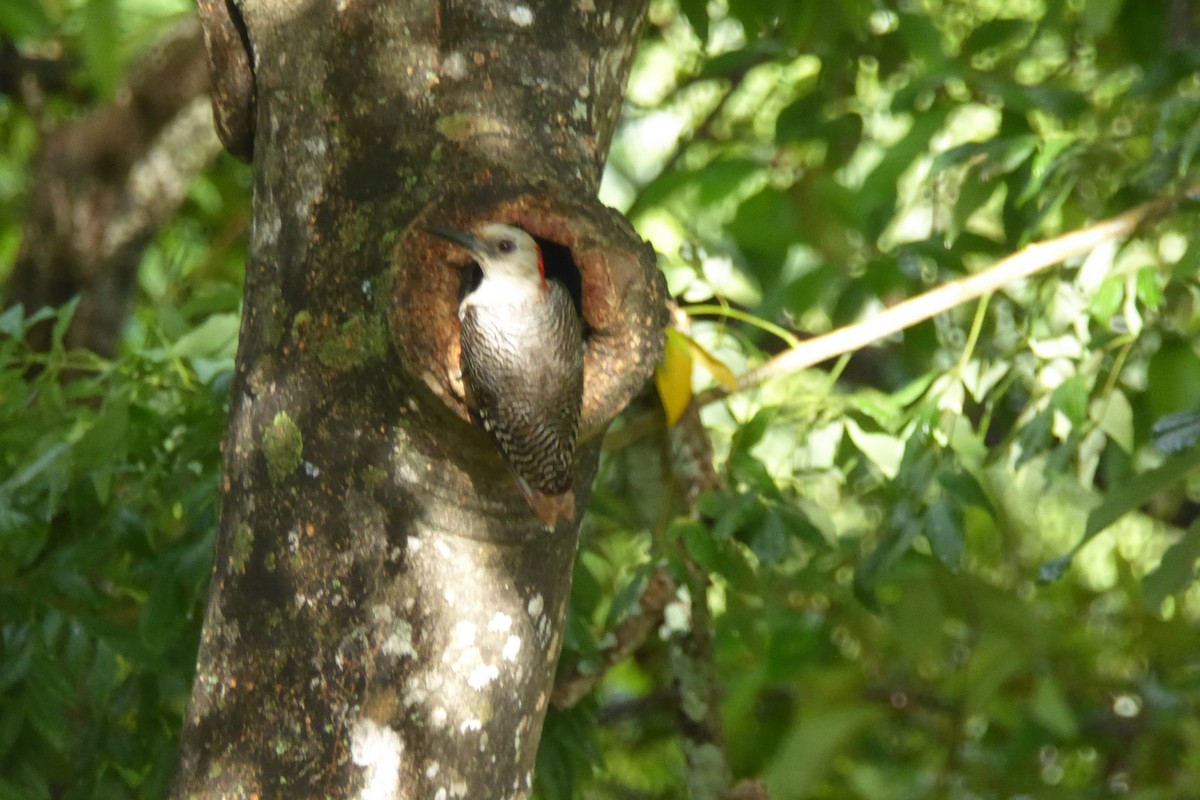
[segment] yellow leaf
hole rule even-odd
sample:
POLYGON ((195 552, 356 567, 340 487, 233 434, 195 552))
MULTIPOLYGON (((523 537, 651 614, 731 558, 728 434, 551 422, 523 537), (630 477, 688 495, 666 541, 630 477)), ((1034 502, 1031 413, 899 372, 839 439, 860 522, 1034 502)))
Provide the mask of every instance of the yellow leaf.
POLYGON ((663 359, 656 368, 655 377, 657 388, 665 410, 668 426, 673 427, 681 417, 692 397, 692 352, 688 339, 675 329, 668 329, 663 359))
POLYGON ((723 388, 730 392, 735 392, 738 388, 738 379, 731 369, 723 362, 692 338, 681 332, 675 331, 677 335, 685 340, 701 364, 723 388))

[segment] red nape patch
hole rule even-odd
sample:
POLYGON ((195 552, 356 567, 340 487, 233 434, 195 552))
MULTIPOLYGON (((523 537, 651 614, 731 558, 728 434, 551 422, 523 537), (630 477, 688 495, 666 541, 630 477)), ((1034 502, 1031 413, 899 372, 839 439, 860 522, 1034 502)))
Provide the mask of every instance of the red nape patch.
POLYGON ((542 290, 547 291, 548 287, 545 275, 545 269, 543 256, 541 247, 536 245, 538 268, 542 290))

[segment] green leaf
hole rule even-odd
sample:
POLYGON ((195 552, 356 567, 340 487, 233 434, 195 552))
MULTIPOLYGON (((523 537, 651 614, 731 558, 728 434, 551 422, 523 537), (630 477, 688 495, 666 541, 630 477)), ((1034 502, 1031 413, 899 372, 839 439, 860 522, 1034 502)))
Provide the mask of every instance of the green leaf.
POLYGON ((799 221, 799 211, 792 194, 773 187, 767 187, 741 203, 733 221, 729 224, 728 229, 746 252, 780 259, 797 240, 795 229, 799 221))
POLYGON ((924 531, 933 553, 943 565, 953 572, 957 572, 961 565, 964 543, 962 516, 962 509, 946 497, 942 497, 927 508, 924 517, 924 531))
POLYGON ((778 411, 777 407, 769 406, 758 410, 750 421, 740 426, 734 435, 730 448, 749 453, 762 439, 768 430, 778 411))
POLYGON ((942 35, 930 17, 924 14, 904 13, 899 16, 898 31, 915 60, 922 62, 928 68, 944 62, 946 58, 942 35))
POLYGON ((779 563, 789 551, 789 537, 788 532, 783 520, 779 514, 771 510, 764 517, 761 523, 752 532, 748 542, 753 553, 760 563, 769 566, 773 566, 779 563))
MULTIPOLYGON (((0 715, 0 758, 4 758, 10 751, 21 735, 26 723, 26 714, 24 698, 10 694, 5 696, 5 712, 0 715)), ((5 785, 0 781, 0 790, 5 785)), ((0 796, 6 796, 2 790, 0 796)))
POLYGON ((120 53, 121 36, 120 23, 121 17, 120 0, 87 0, 83 17, 83 27, 81 43, 88 69, 89 76, 104 97, 111 97, 120 79, 123 65, 120 53))
POLYGON ((43 39, 53 34, 53 27, 41 0, 5 0, 0 5, 0 31, 14 41, 43 39))
POLYGON ((721 158, 711 162, 692 174, 696 191, 696 201, 703 207, 715 206, 729 202, 730 197, 735 195, 748 180, 760 175, 764 172, 764 165, 758 160, 746 158, 721 158))
POLYGON ((873 610, 879 610, 879 604, 875 592, 878 583, 896 561, 908 552, 919 532, 919 526, 910 521, 887 532, 874 550, 861 560, 855 572, 853 586, 855 595, 864 605, 873 610))
POLYGON ((1109 438, 1126 452, 1132 454, 1135 446, 1134 421, 1132 407, 1124 392, 1115 388, 1107 397, 1097 398, 1090 405, 1090 417, 1109 438))
POLYGON ((817 136, 826 143, 825 167, 830 170, 839 169, 852 159, 858 151, 863 138, 864 126, 863 118, 858 113, 848 113, 823 122, 817 136))
MULTIPOLYGON (((55 320, 52 330, 51 339, 53 347, 56 351, 61 351, 66 333, 72 321, 76 310, 81 298, 77 296, 55 311, 55 320)), ((26 324, 27 329, 29 324, 28 320, 26 324)))
POLYGON ((1172 544, 1163 555, 1158 566, 1143 579, 1144 604, 1151 612, 1157 612, 1166 598, 1186 590, 1195 582, 1197 562, 1200 558, 1200 520, 1195 520, 1179 540, 1172 544))
POLYGON ((953 244, 961 232, 965 230, 972 216, 989 201, 1000 188, 1000 184, 995 181, 982 179, 978 170, 971 169, 960 185, 958 197, 953 208, 950 224, 946 232, 948 243, 953 244))
POLYGON ((669 530, 669 537, 681 539, 688 553, 696 563, 709 572, 719 572, 719 550, 714 532, 697 522, 689 520, 681 520, 672 524, 669 530))
POLYGON ((869 432, 862 429, 853 419, 847 418, 845 422, 845 430, 857 448, 889 479, 894 479, 898 473, 905 447, 904 442, 889 434, 869 432))
POLYGON ((1122 10, 1126 0, 1090 0, 1081 7, 1081 13, 1085 28, 1089 35, 1097 37, 1107 35, 1110 31, 1114 22, 1122 10))
POLYGON ((66 716, 66 709, 61 692, 57 690, 57 685, 61 683, 61 673, 52 663, 46 662, 31 676, 28 695, 27 720, 53 751, 60 755, 67 755, 70 745, 72 727, 66 716))
POLYGON ((968 142, 941 152, 935 158, 931 169, 935 174, 960 165, 976 166, 979 170, 980 179, 988 184, 1001 175, 1007 174, 1016 169, 1035 153, 1039 142, 1038 137, 1032 134, 1021 134, 977 142, 968 142))
POLYGON ((551 709, 546 716, 541 744, 538 748, 535 781, 538 794, 547 800, 571 800, 577 796, 575 788, 581 773, 586 773, 601 758, 595 743, 595 715, 589 704, 582 703, 565 712, 551 709))
POLYGON ((1200 360, 1193 342, 1172 337, 1166 338, 1150 359, 1146 374, 1146 396, 1151 414, 1157 418, 1180 412, 1189 412, 1200 408, 1200 360))
POLYGON ((996 19, 984 23, 975 28, 966 39, 962 47, 963 53, 972 54, 985 50, 1005 46, 1027 38, 1033 30, 1033 25, 1026 20, 1010 19, 996 19))
POLYGON ((24 320, 24 307, 21 303, 12 306, 0 313, 0 333, 15 338, 19 338, 23 336, 25 331, 24 320))
POLYGON ((784 48, 778 41, 771 39, 755 40, 744 48, 723 53, 707 60, 697 75, 698 80, 718 78, 739 78, 754 67, 767 63, 781 54, 784 48))
POLYGON ((840 754, 848 750, 850 743, 855 737, 877 725, 883 717, 883 711, 865 703, 810 710, 800 718, 781 744, 764 773, 769 798, 800 798, 809 796, 812 787, 817 785, 834 770, 840 754))
POLYGON ((830 550, 830 544, 821 530, 814 524, 806 513, 797 507, 788 505, 777 505, 770 508, 770 513, 779 516, 789 534, 804 542, 819 551, 826 551, 830 550))
POLYGON ((1042 571, 1048 581, 1061 575, 1067 565, 1058 563, 1065 559, 1069 564, 1071 557, 1093 538, 1127 513, 1139 508, 1149 501, 1154 495, 1187 479, 1192 471, 1200 465, 1200 447, 1193 447, 1168 459, 1159 467, 1138 475, 1111 489, 1100 505, 1089 513, 1083 536, 1068 555, 1043 566, 1042 571))
POLYGON ((90 429, 75 447, 76 467, 88 472, 101 503, 107 503, 114 470, 124 459, 129 430, 129 402, 124 398, 117 397, 107 404, 98 416, 90 429))
POLYGON ((794 101, 782 109, 776 119, 775 128, 775 142, 780 145, 817 138, 821 128, 821 116, 829 99, 824 94, 814 91, 794 101))
POLYGON ((240 315, 236 313, 224 313, 210 315, 204 322, 175 341, 170 349, 171 355, 180 358, 221 355, 232 355, 235 349, 240 326, 240 315))
POLYGON ((1053 676, 1046 675, 1039 680, 1029 703, 1030 717, 1061 739, 1072 740, 1078 735, 1078 724, 1073 711, 1058 681, 1053 676))
POLYGON ((774 500, 782 500, 782 495, 774 478, 763 462, 751 454, 741 450, 731 452, 728 463, 729 471, 735 483, 743 484, 754 490, 755 494, 774 500))
POLYGON ((707 43, 709 36, 709 18, 707 10, 707 0, 680 0, 680 8, 699 40, 702 47, 707 43))
POLYGON ((1075 375, 1055 388, 1052 394, 1052 405, 1070 420, 1073 426, 1077 428, 1084 424, 1088 419, 1089 383, 1085 375, 1075 375))
POLYGON ((760 518, 764 511, 762 499, 754 494, 750 493, 743 493, 734 497, 732 501, 723 509, 712 530, 712 537, 719 539, 727 539, 760 518))

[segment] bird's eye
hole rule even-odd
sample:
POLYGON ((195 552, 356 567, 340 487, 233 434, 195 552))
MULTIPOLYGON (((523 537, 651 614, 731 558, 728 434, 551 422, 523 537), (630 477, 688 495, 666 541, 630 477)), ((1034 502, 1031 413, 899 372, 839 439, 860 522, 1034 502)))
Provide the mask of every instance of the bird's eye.
POLYGON ((497 244, 498 250, 503 253, 512 253, 516 248, 515 242, 510 239, 502 239, 497 244))

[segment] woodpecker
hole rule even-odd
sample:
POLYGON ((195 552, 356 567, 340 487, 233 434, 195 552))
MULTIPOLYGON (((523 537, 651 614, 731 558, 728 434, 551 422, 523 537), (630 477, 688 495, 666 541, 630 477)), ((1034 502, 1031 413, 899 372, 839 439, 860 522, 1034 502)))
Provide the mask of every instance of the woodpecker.
POLYGON ((554 530, 560 518, 574 518, 574 457, 582 403, 584 350, 582 322, 566 288, 558 280, 547 279, 541 250, 536 241, 521 228, 492 222, 478 227, 477 233, 434 227, 425 230, 466 249, 479 265, 483 279, 460 301, 462 368, 469 406, 512 470, 523 495, 543 525, 554 530))

